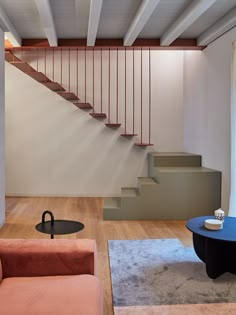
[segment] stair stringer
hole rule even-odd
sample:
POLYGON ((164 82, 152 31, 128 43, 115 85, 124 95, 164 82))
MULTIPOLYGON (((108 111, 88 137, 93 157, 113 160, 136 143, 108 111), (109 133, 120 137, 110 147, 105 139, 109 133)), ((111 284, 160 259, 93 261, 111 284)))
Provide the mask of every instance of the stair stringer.
MULTIPOLYGON (((149 185, 139 184, 137 188, 138 192, 137 196, 121 196, 119 202, 119 206, 112 210, 105 206, 104 209, 104 220, 111 220, 179 220, 177 219, 185 220, 195 216, 208 215, 212 214, 221 204, 221 172, 198 166, 178 166, 160 167, 156 166, 154 153, 149 153, 148 162, 148 172, 149 178, 153 180, 153 184, 149 185)), ((186 159, 185 153, 182 153, 186 159)), ((191 157, 196 156, 191 154, 191 157)))

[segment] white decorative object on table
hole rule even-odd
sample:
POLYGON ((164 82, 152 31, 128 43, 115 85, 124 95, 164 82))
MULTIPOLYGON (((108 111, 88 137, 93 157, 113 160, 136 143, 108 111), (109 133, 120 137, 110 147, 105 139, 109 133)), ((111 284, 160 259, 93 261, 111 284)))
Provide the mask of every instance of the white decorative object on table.
POLYGON ((219 210, 215 210, 214 214, 216 219, 223 221, 224 221, 224 211, 221 209, 217 209, 219 210))
POLYGON ((209 229, 210 230, 219 230, 223 228, 223 222, 221 220, 215 219, 209 219, 205 220, 205 228, 209 229))

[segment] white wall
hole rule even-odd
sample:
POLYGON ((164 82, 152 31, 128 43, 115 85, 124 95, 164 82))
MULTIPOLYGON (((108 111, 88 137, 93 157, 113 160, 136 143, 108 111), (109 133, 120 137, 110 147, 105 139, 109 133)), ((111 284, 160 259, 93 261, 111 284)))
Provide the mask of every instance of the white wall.
POLYGON ((222 171, 222 208, 227 212, 229 205, 230 183, 230 118, 231 96, 231 80, 232 44, 236 39, 236 30, 235 28, 212 43, 202 52, 185 52, 184 67, 184 102, 185 112, 184 149, 189 152, 201 154, 203 158, 203 165, 218 170, 222 171))
POLYGON ((4 34, 2 30, 0 28, 0 227, 4 224, 5 220, 5 157, 4 159, 5 151, 5 110, 4 83, 4 34))
POLYGON ((183 102, 183 65, 184 51, 154 51, 152 61, 153 59, 152 69, 153 73, 152 78, 152 127, 152 139, 158 151, 163 152, 183 152, 183 132, 184 120, 183 109, 184 111, 183 102))
MULTIPOLYGON (((121 187, 136 186, 138 176, 147 174, 147 167, 146 151, 134 146, 134 141, 120 138, 121 129, 116 131, 107 129, 102 122, 97 121, 90 117, 87 113, 80 110, 12 66, 6 63, 6 187, 7 195, 89 196, 100 196, 119 195, 121 187)), ((183 52, 178 51, 174 52, 152 51, 152 140, 155 144, 154 150, 165 151, 183 151, 183 97, 182 93, 183 75, 183 52)), ((119 77, 119 96, 120 106, 124 108, 124 71, 120 70, 119 77)), ((145 116, 144 125, 147 118, 148 108, 147 95, 147 80, 144 80, 144 88, 143 103, 145 116)), ((104 52, 104 79, 103 94, 107 96, 107 65, 106 52, 104 52)), ((96 97, 96 103, 99 109, 100 90, 99 77, 99 69, 95 72, 97 76, 95 91, 96 97)), ((128 86, 127 105, 132 104, 132 89, 128 86)), ((140 108, 140 89, 137 85, 137 113, 140 108)), ((83 101, 83 78, 80 76, 80 95, 83 101)), ((52 76, 50 61, 47 59, 47 75, 52 76)), ((148 68, 145 64, 148 60, 144 58, 144 79, 148 74, 148 68)), ((138 80, 140 73, 137 65, 135 85, 141 84, 138 80)), ((91 101, 91 87, 88 82, 88 101, 91 101)), ((54 80, 60 82, 60 72, 54 80)), ((138 60, 140 52, 136 52, 135 60, 138 60)), ((124 60, 122 54, 120 59, 121 67, 124 60)), ((88 61, 88 67, 91 67, 91 57, 88 61)), ((128 79, 127 85, 132 84, 132 80, 128 79)), ((121 109, 119 118, 122 119, 123 114, 121 109)), ((35 64, 35 60, 30 60, 31 64, 35 64)), ((75 76, 77 72, 73 72, 70 76, 75 76)), ((108 100, 103 105, 107 108, 108 100)), ((126 58, 133 58, 129 54, 126 58)), ((75 86, 71 82, 73 91, 75 86)), ((75 67, 71 65, 72 72, 75 67)), ((130 76, 130 70, 126 73, 130 76)), ((94 65, 99 67, 99 63, 94 65)), ((115 94, 113 101, 115 104, 115 94)))
MULTIPOLYGON (((78 95, 81 100, 89 102, 94 105, 95 112, 100 112, 102 104, 102 111, 108 114, 108 107, 110 103, 111 122, 116 122, 117 90, 117 50, 110 50, 110 99, 109 96, 109 51, 104 49, 101 54, 101 50, 88 50, 85 57, 85 51, 81 50, 77 51, 74 49, 55 50, 53 55, 52 50, 45 51, 39 49, 38 52, 26 51, 18 53, 19 58, 27 62, 36 69, 44 73, 52 80, 62 84, 65 89, 77 94, 77 67, 78 69, 78 95), (93 78, 93 53, 94 55, 94 81, 93 78), (86 57, 86 82, 85 79, 85 59, 86 57), (101 101, 101 85, 102 87, 102 103, 101 101), (86 83, 86 98, 85 95, 85 81, 86 83)), ((183 59, 184 53, 181 51, 158 51, 152 50, 150 54, 151 76, 151 105, 152 117, 151 142, 155 144, 157 149, 163 151, 177 151, 183 148, 183 59)), ((142 118, 143 116, 142 132, 143 142, 148 142, 149 122, 149 50, 142 49, 142 82, 141 79, 141 51, 123 50, 118 50, 118 120, 125 129, 125 99, 126 101, 126 127, 127 133, 132 133, 133 125, 133 105, 135 113, 134 116, 134 132, 141 136, 141 83, 142 85, 142 118), (134 65, 134 105, 133 102, 133 63, 134 65), (125 92, 125 57, 126 59, 126 95, 125 92)))

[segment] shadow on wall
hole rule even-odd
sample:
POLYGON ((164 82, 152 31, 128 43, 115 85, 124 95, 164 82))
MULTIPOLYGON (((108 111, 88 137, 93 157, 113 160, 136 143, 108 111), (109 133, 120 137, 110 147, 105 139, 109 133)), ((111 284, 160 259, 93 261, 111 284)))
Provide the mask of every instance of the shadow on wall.
POLYGON ((93 119, 89 115, 55 94, 14 67, 6 63, 6 195, 20 195, 77 196, 113 196, 120 195, 120 187, 125 186, 136 186, 138 176, 144 176, 148 173, 146 169, 147 163, 147 150, 136 148, 133 141, 120 137, 121 129, 114 131, 105 127, 103 123, 93 119))

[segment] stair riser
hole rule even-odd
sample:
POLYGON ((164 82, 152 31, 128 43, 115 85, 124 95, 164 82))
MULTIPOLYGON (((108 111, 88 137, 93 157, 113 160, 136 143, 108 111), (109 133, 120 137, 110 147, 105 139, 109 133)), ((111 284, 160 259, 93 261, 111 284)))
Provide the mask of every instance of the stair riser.
POLYGON ((158 184, 155 180, 156 179, 154 179, 150 177, 150 181, 149 178, 143 180, 143 178, 141 177, 139 178, 138 179, 138 183, 137 188, 140 195, 142 194, 142 191, 146 191, 144 190, 149 189, 149 186, 153 186, 154 184, 154 186, 158 184))
POLYGON ((143 194, 146 194, 149 190, 153 188, 153 186, 159 185, 157 182, 156 184, 142 185, 138 185, 139 193, 142 197, 143 194))
POLYGON ((104 208, 109 208, 116 209, 120 208, 120 197, 110 197, 108 198, 104 198, 104 208))
POLYGON ((152 156, 153 160, 153 166, 158 167, 182 167, 187 166, 185 167, 196 166, 201 166, 201 156, 197 156, 193 155, 194 156, 189 155, 191 156, 152 156))
POLYGON ((124 198, 128 197, 129 198, 134 198, 139 194, 139 190, 136 188, 123 188, 121 189, 121 193, 122 199, 124 196, 124 198))

